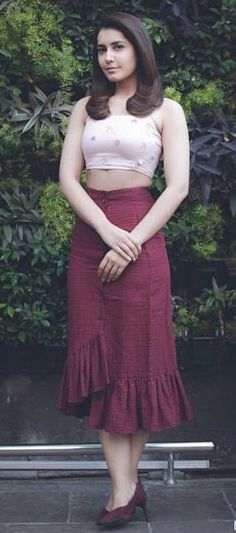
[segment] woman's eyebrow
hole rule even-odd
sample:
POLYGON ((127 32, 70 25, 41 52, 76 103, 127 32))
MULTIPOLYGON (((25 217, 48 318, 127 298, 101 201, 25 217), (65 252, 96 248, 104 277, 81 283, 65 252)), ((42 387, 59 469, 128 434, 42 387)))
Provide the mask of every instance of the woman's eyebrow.
MULTIPOLYGON (((113 45, 121 43, 124 43, 124 41, 120 40, 116 41, 114 41, 110 44, 113 45)), ((106 46, 105 44, 101 43, 100 42, 97 46, 97 48, 106 46)))

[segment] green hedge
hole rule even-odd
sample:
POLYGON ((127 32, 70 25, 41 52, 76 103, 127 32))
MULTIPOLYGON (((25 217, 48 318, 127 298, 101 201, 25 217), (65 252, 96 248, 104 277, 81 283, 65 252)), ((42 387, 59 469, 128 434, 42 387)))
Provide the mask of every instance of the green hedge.
MULTIPOLYGON (((235 110, 233 84, 234 61, 231 42, 236 25, 234 0, 221 0, 200 2, 180 0, 160 1, 105 0, 101 2, 92 0, 45 0, 4 0, 0 7, 0 186, 1 257, 0 278, 2 289, 0 328, 0 339, 6 343, 33 342, 48 345, 66 345, 66 275, 71 232, 76 217, 58 189, 58 171, 61 149, 71 110, 75 102, 89 91, 91 74, 92 40, 97 23, 105 13, 115 10, 129 11, 142 19, 151 37, 166 96, 180 102, 186 114, 191 142, 191 178, 189 195, 166 226, 165 231, 172 269, 176 269, 182 256, 194 261, 208 261, 217 255, 223 258, 229 256, 234 262, 236 235, 235 225, 236 203, 235 140, 235 110)), ((160 162, 153 184, 153 197, 157 198, 165 186, 163 166, 160 162)), ((84 172, 82 181, 87 180, 84 172)))
MULTIPOLYGON (((26 190, 12 193, 6 192, 0 194, 2 206, 0 210, 1 264, 0 270, 1 298, 0 307, 1 311, 0 328, 0 338, 5 343, 16 344, 23 342, 57 346, 66 345, 66 273, 68 253, 68 242, 62 247, 55 243, 54 237, 48 227, 44 222, 40 205, 42 190, 30 187, 26 190)), ((59 202, 57 212, 61 209, 59 202)))

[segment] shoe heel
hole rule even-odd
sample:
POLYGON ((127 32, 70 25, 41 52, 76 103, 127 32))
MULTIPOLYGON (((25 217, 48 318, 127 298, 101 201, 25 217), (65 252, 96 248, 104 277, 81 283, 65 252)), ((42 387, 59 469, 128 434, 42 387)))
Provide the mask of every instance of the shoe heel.
POLYGON ((147 505, 145 501, 144 501, 138 505, 141 507, 142 507, 145 517, 147 522, 149 522, 149 518, 147 509, 147 505))

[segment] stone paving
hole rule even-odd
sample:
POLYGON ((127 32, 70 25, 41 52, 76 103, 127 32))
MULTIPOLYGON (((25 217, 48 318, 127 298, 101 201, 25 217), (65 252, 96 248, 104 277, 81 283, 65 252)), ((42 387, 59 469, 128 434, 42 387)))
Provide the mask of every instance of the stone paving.
MULTIPOLYGON (((107 477, 89 476, 85 477, 50 479, 0 479, 0 533, 90 533, 106 530, 95 524, 96 517, 103 505, 110 489, 110 481, 107 477)), ((134 520, 122 528, 116 528, 116 531, 123 529, 128 532, 134 531, 138 533, 231 533, 236 530, 236 478, 214 479, 205 478, 197 479, 180 479, 173 487, 165 486, 161 480, 149 479, 142 474, 142 481, 147 493, 150 523, 146 523, 141 509, 137 508, 134 520)))

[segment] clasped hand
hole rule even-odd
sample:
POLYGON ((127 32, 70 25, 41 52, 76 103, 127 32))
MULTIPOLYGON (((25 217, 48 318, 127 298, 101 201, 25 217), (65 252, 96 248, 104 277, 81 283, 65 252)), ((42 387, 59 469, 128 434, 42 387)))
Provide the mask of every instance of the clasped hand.
POLYGON ((116 226, 108 221, 106 227, 101 229, 99 233, 102 238, 111 249, 106 253, 101 262, 98 269, 98 276, 101 278, 102 282, 107 282, 116 280, 121 274, 130 262, 131 261, 135 261, 138 257, 142 250, 141 244, 138 241, 131 233, 116 226))

